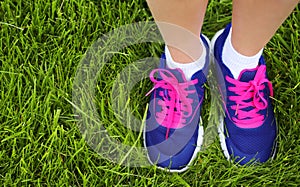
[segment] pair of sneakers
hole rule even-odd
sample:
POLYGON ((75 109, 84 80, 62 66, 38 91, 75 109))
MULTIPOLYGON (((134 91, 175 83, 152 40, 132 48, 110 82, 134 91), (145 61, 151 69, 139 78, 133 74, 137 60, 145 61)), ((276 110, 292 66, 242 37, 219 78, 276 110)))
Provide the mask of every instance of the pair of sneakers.
POLYGON ((274 156, 276 144, 277 129, 270 97, 272 94, 272 85, 267 77, 265 60, 261 57, 257 67, 253 69, 246 69, 240 73, 239 78, 235 79, 227 66, 223 63, 222 56, 223 47, 232 25, 228 25, 226 28, 216 34, 212 40, 211 44, 205 36, 200 36, 207 54, 204 68, 193 75, 190 81, 187 81, 183 73, 180 69, 171 69, 167 67, 164 55, 162 56, 159 68, 153 70, 150 74, 150 79, 154 84, 151 95, 144 132, 144 144, 148 152, 148 158, 151 164, 155 164, 158 168, 167 169, 171 172, 184 172, 196 157, 202 146, 204 130, 201 121, 201 111, 205 88, 204 86, 209 69, 210 55, 212 56, 217 70, 217 78, 225 116, 221 116, 219 127, 218 127, 221 146, 227 159, 232 160, 242 165, 253 162, 266 162, 269 158, 274 156))

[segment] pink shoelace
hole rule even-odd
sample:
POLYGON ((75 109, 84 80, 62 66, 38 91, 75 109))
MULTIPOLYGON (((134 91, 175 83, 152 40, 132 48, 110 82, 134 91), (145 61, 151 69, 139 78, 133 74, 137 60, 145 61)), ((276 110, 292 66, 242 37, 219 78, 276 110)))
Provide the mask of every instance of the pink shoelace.
POLYGON ((161 105, 162 111, 156 113, 155 117, 158 123, 167 128, 166 139, 168 139, 169 135, 170 128, 180 128, 188 124, 186 118, 190 117, 193 113, 192 104, 194 99, 188 98, 188 95, 196 92, 196 89, 191 90, 187 90, 188 86, 194 85, 199 81, 196 79, 190 81, 186 81, 185 78, 183 83, 179 83, 175 75, 168 70, 164 69, 154 69, 150 74, 150 80, 154 83, 154 87, 146 94, 146 96, 156 89, 161 87, 165 91, 159 91, 159 96, 163 98, 158 101, 158 105, 161 105), (154 75, 157 72, 162 80, 157 80, 154 75))
POLYGON ((272 84, 266 77, 266 65, 261 65, 257 70, 256 74, 253 80, 248 82, 242 82, 226 76, 227 81, 234 85, 234 86, 228 88, 228 90, 234 92, 237 96, 229 96, 229 100, 233 101, 237 104, 231 106, 231 109, 236 111, 234 117, 232 117, 232 121, 238 126, 242 128, 254 128, 258 127, 262 125, 265 119, 264 115, 263 115, 258 112, 265 109, 268 107, 268 103, 264 96, 263 90, 265 89, 265 83, 267 83, 269 87, 270 91, 270 95, 273 96, 273 91, 272 84), (249 111, 242 110, 249 107, 252 107, 252 109, 249 111))

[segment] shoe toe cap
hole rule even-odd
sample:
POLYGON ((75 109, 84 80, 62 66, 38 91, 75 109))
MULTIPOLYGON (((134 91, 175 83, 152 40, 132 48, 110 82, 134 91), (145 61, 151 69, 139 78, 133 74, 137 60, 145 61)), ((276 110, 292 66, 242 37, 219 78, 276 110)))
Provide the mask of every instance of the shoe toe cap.
MULTIPOLYGON (((227 149, 229 154, 233 160, 241 165, 249 164, 254 162, 263 163, 267 161, 273 156, 274 152, 274 147, 275 140, 267 142, 265 147, 253 145, 246 145, 249 147, 242 147, 241 149, 241 141, 237 146, 237 143, 232 142, 231 139, 227 139, 226 142, 227 149)), ((246 141, 248 140, 243 140, 246 141)))

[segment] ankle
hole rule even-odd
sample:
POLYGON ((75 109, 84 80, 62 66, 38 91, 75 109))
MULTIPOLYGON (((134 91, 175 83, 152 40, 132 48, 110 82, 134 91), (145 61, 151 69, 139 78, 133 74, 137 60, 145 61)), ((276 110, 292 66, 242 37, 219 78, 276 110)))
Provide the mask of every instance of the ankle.
POLYGON ((185 60, 189 60, 185 62, 187 63, 183 63, 183 58, 179 59, 182 61, 178 62, 178 61, 174 59, 174 55, 172 53, 172 56, 170 50, 169 46, 166 45, 165 47, 166 63, 167 67, 171 69, 175 69, 178 68, 182 70, 186 78, 186 80, 191 80, 191 78, 193 75, 193 74, 202 69, 206 63, 207 60, 206 57, 208 55, 205 47, 204 46, 203 42, 202 41, 200 42, 202 50, 200 55, 198 51, 198 55, 192 58, 188 56, 185 60))
POLYGON ((198 48, 194 53, 193 51, 189 52, 188 51, 184 52, 176 48, 171 46, 167 46, 168 50, 169 50, 170 56, 172 60, 173 61, 177 63, 184 64, 192 63, 193 62, 200 58, 203 52, 203 48, 201 44, 200 46, 196 47, 198 48))
POLYGON ((254 56, 259 53, 264 46, 262 45, 260 45, 259 41, 255 41, 247 39, 248 38, 239 34, 233 29, 232 28, 231 39, 231 43, 234 49, 240 54, 244 56, 248 56, 249 57, 254 56))
POLYGON ((232 43, 231 33, 231 29, 224 44, 223 52, 222 56, 224 64, 228 67, 232 74, 235 79, 237 79, 238 78, 240 73, 245 69, 252 69, 257 67, 258 63, 263 51, 263 49, 261 49, 256 53, 254 55, 250 56, 245 55, 236 50, 232 43))

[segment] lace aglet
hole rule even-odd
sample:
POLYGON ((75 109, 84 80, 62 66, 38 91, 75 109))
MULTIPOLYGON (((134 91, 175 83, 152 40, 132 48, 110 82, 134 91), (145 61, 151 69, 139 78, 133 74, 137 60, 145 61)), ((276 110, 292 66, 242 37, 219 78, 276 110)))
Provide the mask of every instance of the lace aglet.
POLYGON ((155 88, 154 86, 150 91, 145 94, 145 96, 147 96, 151 93, 152 93, 155 88))
POLYGON ((167 140, 169 136, 169 130, 171 129, 167 129, 167 130, 165 138, 167 140))
POLYGON ((236 116, 238 113, 239 104, 237 104, 235 114, 236 116))

